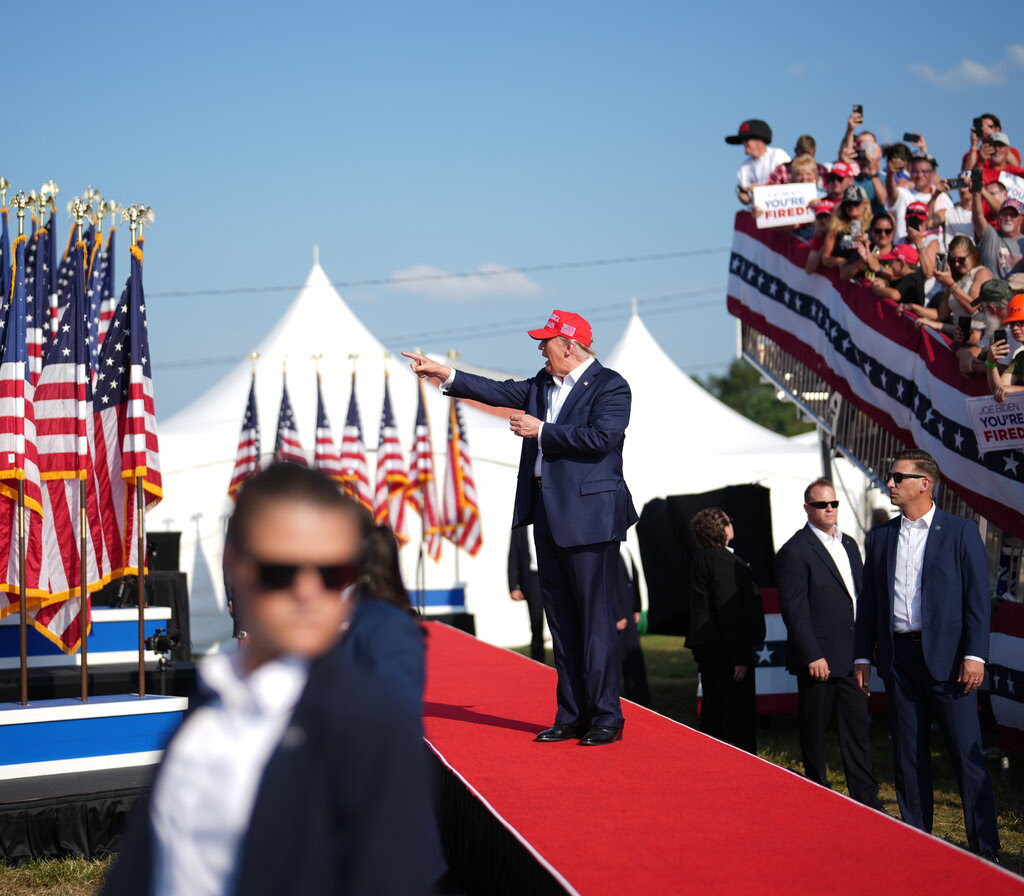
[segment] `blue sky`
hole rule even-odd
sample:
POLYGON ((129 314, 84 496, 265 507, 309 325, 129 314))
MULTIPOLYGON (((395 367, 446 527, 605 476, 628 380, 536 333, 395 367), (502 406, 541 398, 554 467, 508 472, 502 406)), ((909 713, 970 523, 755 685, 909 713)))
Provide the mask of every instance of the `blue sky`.
MULTIPOLYGON (((852 102, 864 104, 867 124, 885 141, 910 130, 924 133, 945 174, 957 169, 973 115, 997 112, 1015 145, 1024 147, 1024 12, 1019 2, 986 3, 983 28, 963 27, 964 8, 946 3, 912 7, 861 2, 835 18, 811 6, 791 18, 760 3, 410 3, 179 3, 158 8, 116 1, 102 4, 23 3, 3 11, 7 66, 5 146, 0 171, 19 190, 57 180, 61 206, 90 184, 120 201, 151 204, 158 219, 147 235, 146 280, 158 414, 180 408, 246 354, 293 298, 294 290, 177 297, 160 293, 297 285, 306 279, 315 243, 329 278, 345 282, 417 273, 474 271, 489 266, 517 267, 728 247, 735 204, 732 187, 743 151, 722 142, 747 117, 764 118, 787 151, 804 131, 818 138, 820 160, 831 161, 852 102), (9 105, 19 89, 24 116, 19 124, 9 105)), ((735 324, 724 308, 727 254, 410 285, 342 287, 345 300, 391 348, 456 349, 470 362, 528 375, 538 367, 533 346, 516 326, 539 326, 555 306, 592 317, 599 349, 610 349, 627 321, 630 297, 673 359, 691 373, 721 372, 736 352, 735 324), (445 332, 474 325, 480 333, 456 339, 445 332)), ((124 228, 117 276, 127 273, 124 228)))

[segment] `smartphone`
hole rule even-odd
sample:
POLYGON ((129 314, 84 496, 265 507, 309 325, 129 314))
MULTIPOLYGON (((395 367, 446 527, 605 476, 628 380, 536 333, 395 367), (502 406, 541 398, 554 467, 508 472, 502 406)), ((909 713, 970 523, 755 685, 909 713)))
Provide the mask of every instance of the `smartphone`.
POLYGON ((951 178, 947 180, 950 189, 965 189, 970 183, 969 177, 959 176, 960 177, 951 178))
POLYGON ((903 142, 916 143, 914 144, 920 143, 921 139, 921 135, 916 133, 905 132, 902 137, 903 142))
POLYGON ((983 122, 982 117, 974 117, 972 123, 972 128, 974 132, 980 136, 982 130, 983 122))
POLYGON ((936 269, 939 271, 947 271, 947 254, 942 252, 936 254, 936 269))
POLYGON ((992 342, 996 342, 1003 341, 1005 342, 1008 341, 1007 329, 1003 328, 999 328, 994 331, 992 342))
POLYGON ((860 104, 854 104, 852 107, 852 112, 858 114, 863 114, 863 106, 860 104))
POLYGON ((971 170, 970 179, 971 191, 976 193, 981 191, 983 186, 983 176, 981 168, 975 168, 971 170))
POLYGON ((965 344, 969 342, 972 330, 972 317, 968 315, 960 315, 957 319, 957 326, 963 335, 963 340, 965 344))

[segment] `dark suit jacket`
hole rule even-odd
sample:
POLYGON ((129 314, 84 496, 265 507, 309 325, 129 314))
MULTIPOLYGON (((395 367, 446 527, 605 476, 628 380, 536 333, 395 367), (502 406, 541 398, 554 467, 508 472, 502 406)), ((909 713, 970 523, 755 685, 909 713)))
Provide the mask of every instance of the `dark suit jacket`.
POLYGON ((423 714, 423 695, 425 684, 425 634, 422 626, 414 617, 391 604, 361 596, 356 606, 349 629, 342 640, 340 649, 352 657, 361 668, 369 672, 392 693, 420 724, 423 714))
MULTIPOLYGON (((437 868, 436 843, 422 835, 432 824, 424 746, 417 725, 382 686, 337 647, 315 662, 284 737, 270 757, 259 785, 248 829, 241 844, 240 871, 236 892, 248 896, 276 896, 283 893, 322 894, 365 893, 398 895, 428 893, 437 868)), ((148 795, 137 803, 118 859, 102 892, 111 896, 137 896, 151 892, 152 840, 148 795)))
MULTIPOLYGON (((788 634, 788 668, 792 673, 806 672, 808 664, 821 658, 826 658, 832 676, 845 676, 852 673, 854 657, 854 595, 849 594, 837 567, 827 550, 809 526, 804 526, 785 543, 776 556, 776 568, 781 610, 788 634)), ((849 558, 854 582, 858 583, 862 580, 863 566, 858 549, 852 538, 844 534, 841 540, 849 558)))
POLYGON ((748 565, 725 547, 708 547, 700 550, 692 562, 690 582, 690 623, 686 639, 687 648, 715 647, 722 650, 728 662, 734 665, 753 665, 755 647, 765 640, 765 623, 762 600, 748 565))
MULTIPOLYGON (((991 610, 987 558, 977 526, 974 522, 948 514, 936 507, 924 554, 922 581, 922 644, 925 662, 932 677, 938 681, 955 679, 965 655, 988 659, 991 610)), ((867 539, 864 577, 858 604, 855 645, 857 657, 873 659, 880 674, 887 675, 891 669, 893 653, 891 626, 897 543, 902 520, 902 515, 872 530, 867 539)))
MULTIPOLYGON (((580 382, 575 384, 560 410, 557 423, 545 423, 541 435, 543 452, 542 483, 545 503, 560 510, 549 515, 549 523, 555 544, 565 547, 624 540, 628 528, 638 519, 622 474, 622 454, 625 430, 629 421, 631 402, 630 387, 619 374, 594 361, 580 382)), ((516 408, 544 421, 551 378, 543 369, 530 380, 501 382, 458 371, 448 395, 473 399, 492 406, 516 408)), ((532 523, 532 491, 538 447, 536 439, 523 439, 512 528, 532 523)))

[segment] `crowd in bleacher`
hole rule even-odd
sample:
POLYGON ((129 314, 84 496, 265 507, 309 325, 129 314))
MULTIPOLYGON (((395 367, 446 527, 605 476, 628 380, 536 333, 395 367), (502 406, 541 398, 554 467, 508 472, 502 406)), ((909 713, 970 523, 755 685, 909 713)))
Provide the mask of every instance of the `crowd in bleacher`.
POLYGON ((816 141, 809 134, 797 137, 793 156, 772 144, 772 130, 764 120, 747 120, 725 142, 744 146, 747 156, 737 173, 737 196, 755 217, 763 214, 755 186, 814 183, 813 223, 789 227, 792 237, 809 247, 804 269, 810 273, 832 268, 840 280, 857 282, 913 318, 921 326, 943 332, 964 377, 986 376, 997 401, 1024 388, 1024 166, 996 114, 984 113, 971 122, 969 147, 953 172, 943 178, 922 134, 904 133, 902 142, 883 146, 872 131, 863 128, 862 108, 856 106, 848 118, 835 160, 825 163, 818 158, 816 141))

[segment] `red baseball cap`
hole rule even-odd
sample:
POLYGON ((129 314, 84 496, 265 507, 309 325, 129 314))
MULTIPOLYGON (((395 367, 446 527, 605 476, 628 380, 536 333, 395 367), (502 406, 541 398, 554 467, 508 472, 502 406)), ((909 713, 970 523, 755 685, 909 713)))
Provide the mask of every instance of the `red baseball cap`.
POLYGON ((928 212, 926 203, 920 202, 913 202, 908 204, 905 213, 905 217, 927 217, 928 212))
POLYGON ((835 208, 835 203, 829 200, 823 199, 818 202, 814 210, 816 217, 826 214, 832 214, 835 208))
POLYGON ((906 243, 897 245, 888 253, 878 256, 880 261, 891 261, 898 258, 911 265, 917 266, 919 259, 919 254, 916 248, 912 245, 906 243))
POLYGON ((560 336, 576 341, 589 348, 592 341, 592 330, 590 324, 581 316, 575 313, 558 310, 553 310, 544 328, 528 331, 529 336, 538 340, 548 339, 560 336))
POLYGON ((837 161, 832 164, 831 173, 843 179, 855 176, 856 173, 851 165, 842 161, 837 161))

